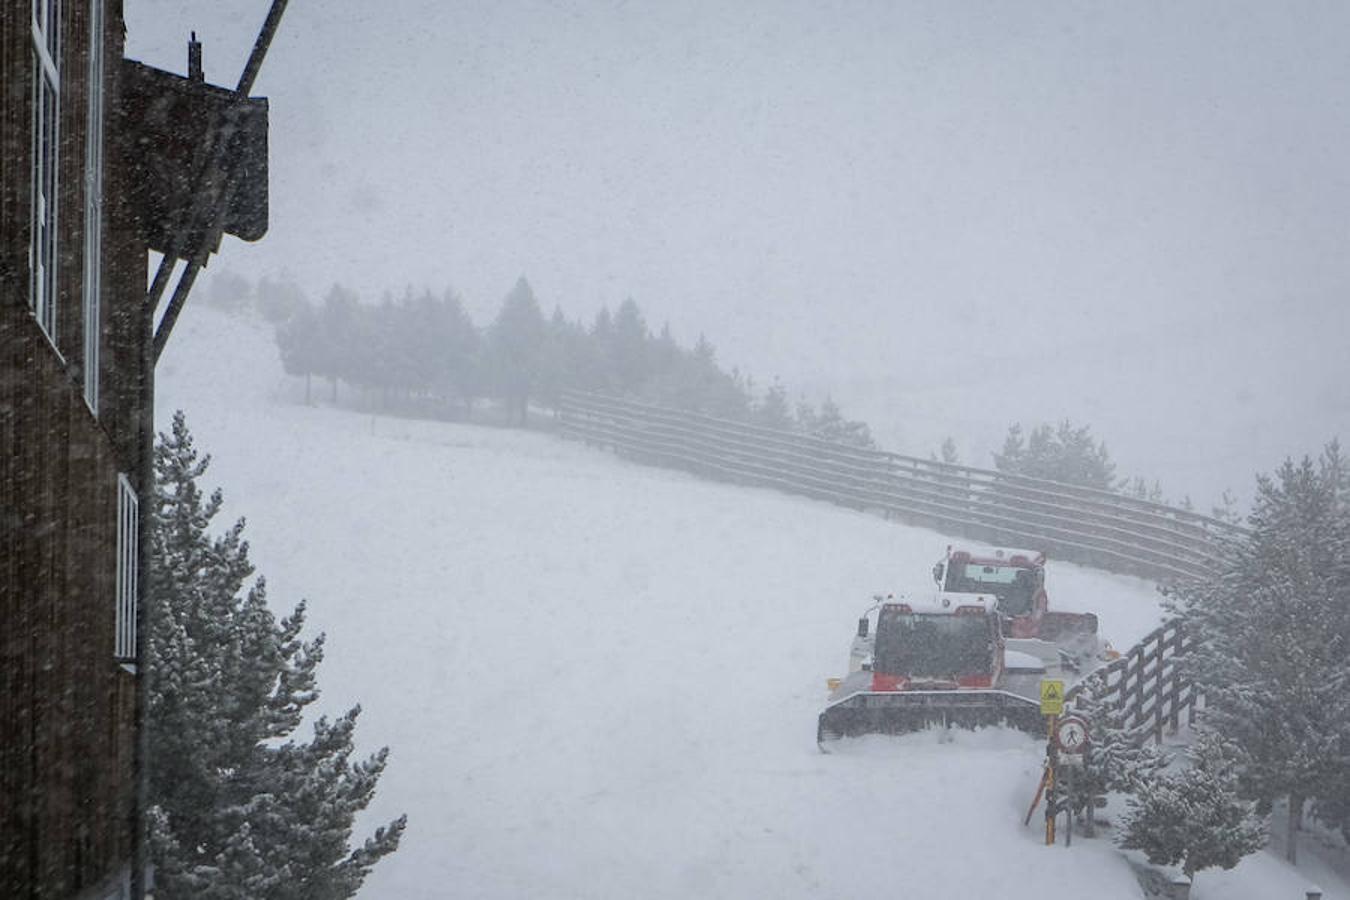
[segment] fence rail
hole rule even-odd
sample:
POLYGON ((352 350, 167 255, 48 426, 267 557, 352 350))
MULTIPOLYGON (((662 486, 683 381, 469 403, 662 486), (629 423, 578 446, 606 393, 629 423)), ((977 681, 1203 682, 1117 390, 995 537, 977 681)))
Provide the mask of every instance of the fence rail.
POLYGON ((1227 546, 1243 530, 1210 517, 1106 491, 839 444, 799 433, 780 431, 604 395, 566 391, 558 403, 558 426, 563 435, 610 448, 634 460, 687 470, 707 477, 779 490, 883 514, 888 518, 994 543, 1030 545, 1057 558, 1169 582, 1208 577, 1221 565, 1227 546))

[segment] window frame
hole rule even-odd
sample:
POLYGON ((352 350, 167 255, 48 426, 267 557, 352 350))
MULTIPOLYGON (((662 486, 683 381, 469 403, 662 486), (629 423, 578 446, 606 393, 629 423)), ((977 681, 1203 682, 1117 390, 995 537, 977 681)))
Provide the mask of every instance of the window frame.
POLYGON ((33 62, 32 130, 31 232, 29 246, 30 290, 29 301, 31 310, 40 327, 60 356, 57 331, 59 194, 60 184, 60 65, 61 49, 60 36, 61 0, 33 0, 31 26, 33 62))
POLYGON ((84 400, 95 417, 99 414, 99 381, 101 322, 104 125, 104 64, 103 41, 105 0, 91 0, 89 12, 90 24, 89 61, 87 91, 87 128, 84 182, 85 205, 84 272, 82 287, 82 303, 84 328, 83 381, 84 400))
POLYGON ((139 542, 139 499, 127 475, 119 473, 117 481, 117 565, 116 569, 114 659, 122 663, 134 663, 137 656, 137 634, 139 542))

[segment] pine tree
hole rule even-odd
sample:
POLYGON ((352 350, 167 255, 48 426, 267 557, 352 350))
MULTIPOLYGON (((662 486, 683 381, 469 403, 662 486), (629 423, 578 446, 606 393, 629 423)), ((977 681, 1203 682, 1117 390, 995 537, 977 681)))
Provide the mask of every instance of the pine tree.
POLYGON ((1019 473, 1024 469, 1025 450, 1025 440, 1020 423, 1014 423, 1009 428, 1002 449, 994 454, 995 468, 1002 472, 1019 473))
MULTIPOLYGON (((1344 839, 1350 843, 1350 764, 1346 764, 1323 784, 1314 798, 1313 810, 1316 817, 1331 827, 1339 829, 1344 839)), ((1342 758, 1350 762, 1350 746, 1346 746, 1342 752, 1342 758)))
POLYGON ((1141 476, 1137 476, 1122 485, 1122 493, 1144 501, 1161 504, 1166 502, 1164 493, 1160 483, 1155 479, 1151 486, 1147 479, 1141 476))
POLYGON ((447 388, 458 395, 464 403, 466 418, 471 414, 473 401, 480 396, 484 388, 481 367, 481 338, 478 331, 459 297, 452 291, 446 290, 442 303, 440 340, 441 370, 447 381, 447 388))
POLYGON ((795 406, 794 423, 795 429, 804 433, 814 435, 819 431, 820 417, 815 408, 803 398, 799 398, 795 406))
POLYGON ((870 448, 874 446, 869 427, 861 421, 849 420, 844 417, 840 408, 831 396, 827 396, 814 420, 813 435, 822 439, 857 447, 870 448))
POLYGON ((270 610, 261 577, 248 586, 252 571, 242 519, 216 537, 209 530, 223 503, 219 489, 205 497, 198 485, 211 460, 198 455, 181 411, 155 447, 156 492, 151 531, 151 578, 147 596, 147 694, 150 849, 156 868, 158 897, 284 900, 325 900, 352 896, 373 864, 396 849, 406 821, 401 816, 354 851, 347 848, 354 814, 368 805, 385 764, 387 749, 364 761, 349 762, 357 708, 333 723, 320 718, 310 743, 297 742, 293 736, 307 706, 317 698, 317 668, 323 656, 323 636, 304 642, 305 605, 278 622, 270 610))
POLYGON ((764 427, 788 431, 792 426, 792 415, 788 404, 786 388, 776 378, 754 409, 754 422, 764 427))
POLYGON ((448 356, 444 350, 449 330, 447 311, 443 302, 425 289, 419 295, 406 297, 397 310, 399 324, 395 352, 406 364, 406 388, 417 394, 444 397, 448 390, 448 356))
POLYGON ((487 335, 487 350, 491 380, 495 393, 505 401, 510 419, 518 417, 521 424, 526 424, 529 401, 540 384, 540 359, 546 336, 546 327, 540 307, 527 280, 522 276, 504 299, 502 306, 487 335))
POLYGON ((840 442, 856 447, 870 450, 876 446, 868 425, 864 421, 848 419, 844 424, 844 432, 840 442))
POLYGON ((276 337, 284 369, 288 375, 305 377, 305 404, 310 405, 312 395, 311 386, 312 378, 322 364, 321 338, 317 314, 307 302, 296 308, 291 317, 277 327, 276 337))
POLYGON ((995 467, 1001 472, 1057 481, 1111 491, 1115 485, 1115 465, 1111 462, 1105 444, 1094 439, 1088 426, 1075 427, 1067 418, 1054 428, 1047 424, 1038 425, 1025 439, 1020 424, 1010 426, 1002 451, 994 454, 995 467))
POLYGON ((1242 520, 1238 502, 1236 498, 1229 489, 1225 489, 1222 493, 1219 501, 1212 505, 1210 517, 1232 524, 1239 524, 1242 520))
POLYGON ((1075 810, 1090 815, 1094 798, 1110 792, 1137 793, 1156 779, 1169 762, 1167 755, 1145 735, 1124 725, 1125 711, 1114 705, 1097 701, 1092 692, 1093 683, 1090 679, 1083 689, 1079 689, 1074 701, 1074 712, 1088 720, 1091 740, 1082 765, 1069 783, 1072 793, 1070 799, 1075 810))
POLYGON ((960 465, 960 457, 953 437, 947 436, 943 441, 940 448, 940 458, 942 462, 951 465, 960 465))
POLYGON ((614 331, 610 351, 612 355, 611 368, 615 378, 615 387, 619 392, 631 394, 639 391, 651 373, 650 346, 651 338, 645 321, 636 303, 629 297, 618 308, 613 321, 614 331))
POLYGON ((359 351, 360 383, 379 390, 380 406, 387 408, 398 390, 406 386, 410 379, 408 361, 404 356, 407 328, 402 319, 406 318, 391 294, 386 292, 378 307, 363 308, 358 319, 360 323, 360 347, 359 351))
POLYGON ((665 322, 656 340, 651 358, 654 374, 663 375, 673 372, 679 365, 683 353, 672 334, 669 323, 665 322))
POLYGON ((650 342, 648 359, 649 373, 641 391, 641 397, 658 404, 682 408, 690 408, 686 391, 688 386, 686 375, 688 368, 687 353, 675 342, 668 322, 662 326, 660 334, 650 342))
POLYGON ((737 375, 723 371, 718 364, 714 347, 704 334, 700 334, 692 351, 677 350, 673 369, 658 388, 671 404, 679 408, 724 418, 744 421, 752 419, 751 395, 737 375))
POLYGON ((335 284, 326 295, 323 306, 318 312, 318 364, 315 368, 315 373, 328 378, 332 388, 332 401, 338 400, 338 380, 345 379, 354 383, 371 384, 375 382, 367 371, 371 366, 371 353, 365 352, 370 342, 364 331, 371 317, 365 315, 356 294, 335 284))
POLYGON ((1251 803, 1239 798, 1232 752, 1216 734, 1205 734, 1192 746, 1188 754, 1191 764, 1183 774, 1160 776, 1141 785, 1136 796, 1130 798, 1119 844, 1124 848, 1142 850, 1151 862, 1160 865, 1180 865, 1185 875, 1192 880, 1197 872, 1216 866, 1228 869, 1265 844, 1265 833, 1251 803))
POLYGON ((843 435, 845 422, 841 410, 831 397, 827 396, 822 404, 815 424, 814 435, 823 439, 833 441, 840 441, 843 435))
POLYGON ((1170 597, 1173 608, 1184 615, 1197 643, 1185 662, 1189 674, 1206 696, 1205 723, 1239 748, 1243 791, 1267 808, 1279 798, 1288 798, 1287 857, 1296 861, 1297 835, 1308 800, 1322 806, 1329 792, 1350 781, 1350 573, 1350 479, 1336 443, 1329 445, 1318 461, 1287 462, 1272 476, 1259 476, 1248 536, 1232 543, 1229 568, 1215 581, 1187 586, 1170 597))
POLYGON ((588 351, 596 389, 603 391, 614 391, 618 376, 613 369, 614 357, 613 347, 615 338, 613 317, 607 305, 602 307, 594 318, 588 333, 588 351))

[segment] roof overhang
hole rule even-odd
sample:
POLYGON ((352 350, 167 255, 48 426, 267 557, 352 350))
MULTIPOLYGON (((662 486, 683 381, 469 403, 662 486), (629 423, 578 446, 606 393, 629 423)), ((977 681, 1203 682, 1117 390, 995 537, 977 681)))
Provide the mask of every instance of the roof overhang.
POLYGON ((148 66, 133 60, 123 60, 121 85, 132 180, 129 192, 130 204, 149 248, 187 258, 216 252, 221 232, 249 241, 260 240, 268 228, 268 102, 266 98, 241 98, 232 91, 148 66))

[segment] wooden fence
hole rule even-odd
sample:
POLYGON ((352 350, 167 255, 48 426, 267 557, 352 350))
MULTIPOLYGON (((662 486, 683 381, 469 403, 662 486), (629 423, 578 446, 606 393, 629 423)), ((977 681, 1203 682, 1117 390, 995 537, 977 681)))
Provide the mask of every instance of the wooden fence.
POLYGON ((610 448, 629 458, 742 484, 766 487, 882 514, 894 519, 989 543, 1031 546, 1059 559, 1169 582, 1209 577, 1221 566, 1228 545, 1243 530, 1204 515, 1100 490, 839 444, 799 433, 776 430, 603 395, 565 391, 558 405, 558 426, 563 435, 610 448))
POLYGON ((1082 713, 1075 702, 1085 695, 1120 714, 1120 724, 1141 740, 1150 738, 1161 742, 1165 730, 1177 731, 1183 710, 1191 724, 1198 698, 1194 686, 1183 674, 1181 663, 1194 641, 1184 633, 1180 620, 1174 619, 1155 630, 1118 659, 1094 671, 1070 688, 1065 697, 1066 709, 1082 713))

